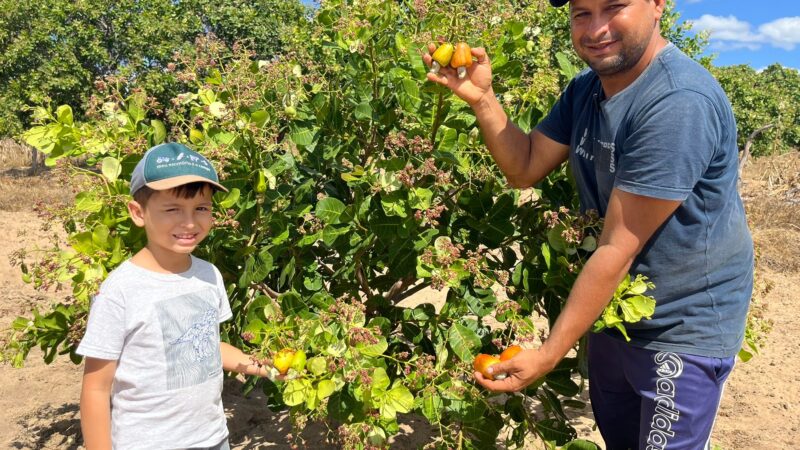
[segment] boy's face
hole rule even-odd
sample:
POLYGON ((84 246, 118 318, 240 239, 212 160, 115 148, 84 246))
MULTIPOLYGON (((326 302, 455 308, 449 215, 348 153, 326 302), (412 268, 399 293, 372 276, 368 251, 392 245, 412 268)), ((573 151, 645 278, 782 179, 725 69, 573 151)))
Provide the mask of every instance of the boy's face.
POLYGON ((129 203, 129 211, 134 222, 137 226, 144 227, 147 235, 149 247, 155 246, 160 250, 180 254, 190 254, 207 235, 213 223, 212 210, 212 189, 208 185, 199 190, 195 197, 187 199, 176 196, 173 190, 157 191, 152 194, 144 207, 134 200, 129 203))

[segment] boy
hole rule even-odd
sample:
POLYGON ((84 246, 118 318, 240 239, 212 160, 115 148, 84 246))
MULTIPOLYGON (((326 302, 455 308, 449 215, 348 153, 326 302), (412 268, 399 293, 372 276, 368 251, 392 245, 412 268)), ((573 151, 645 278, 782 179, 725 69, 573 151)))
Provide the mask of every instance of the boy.
POLYGON ((147 151, 132 173, 130 189, 133 200, 127 205, 133 222, 146 230, 148 245, 109 274, 93 301, 86 332, 77 352, 86 357, 80 405, 82 430, 87 450, 168 449, 199 448, 221 450, 228 449, 226 420, 221 401, 223 370, 265 376, 268 371, 237 349, 220 341, 219 324, 232 316, 221 274, 212 264, 190 255, 212 227, 212 194, 215 189, 227 191, 219 182, 216 172, 206 158, 178 143, 157 145, 147 151))

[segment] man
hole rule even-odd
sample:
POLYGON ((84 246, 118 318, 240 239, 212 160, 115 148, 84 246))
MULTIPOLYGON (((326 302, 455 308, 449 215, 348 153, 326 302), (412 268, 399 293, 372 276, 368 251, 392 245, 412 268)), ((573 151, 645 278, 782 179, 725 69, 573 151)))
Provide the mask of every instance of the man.
MULTIPOLYGON (((595 417, 608 449, 697 449, 707 447, 723 387, 743 339, 745 319, 752 288, 753 248, 737 186, 736 127, 728 100, 711 75, 661 36, 659 22, 667 0, 570 0, 569 11, 573 46, 590 68, 574 78, 548 116, 528 135, 511 123, 492 92, 490 63, 484 49, 472 50, 477 60, 460 81, 451 68, 427 77, 449 88, 472 106, 489 150, 513 187, 533 186, 568 158, 577 183, 582 210, 595 209, 606 219, 598 248, 584 266, 546 342, 538 350, 525 350, 512 360, 493 366, 494 373, 508 373, 504 380, 492 381, 475 372, 476 381, 492 391, 518 391, 552 370, 601 313, 625 274, 646 274, 655 285, 656 310, 652 320, 628 325, 630 344, 615 330, 589 336, 590 393, 595 417)), ((549 0, 554 7, 564 6, 569 0, 549 0)))

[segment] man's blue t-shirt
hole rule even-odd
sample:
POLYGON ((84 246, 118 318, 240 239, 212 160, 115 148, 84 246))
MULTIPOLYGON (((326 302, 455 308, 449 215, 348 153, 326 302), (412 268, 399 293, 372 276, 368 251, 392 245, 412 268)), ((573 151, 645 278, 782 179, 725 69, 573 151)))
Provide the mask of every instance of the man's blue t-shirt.
MULTIPOLYGON (((741 346, 753 281, 753 246, 737 184, 738 174, 738 154, 736 126, 730 105, 722 89, 710 73, 670 43, 630 86, 610 98, 605 98, 599 77, 591 70, 584 71, 571 82, 549 114, 536 128, 556 142, 570 145, 569 162, 578 187, 582 210, 595 209, 604 217, 613 188, 639 195, 682 202, 675 212, 647 243, 630 268, 630 273, 646 275, 657 286, 650 293, 657 301, 653 319, 625 325, 634 345, 645 348, 715 357, 735 356, 741 346)), ((617 331, 608 332, 621 338, 617 331)))

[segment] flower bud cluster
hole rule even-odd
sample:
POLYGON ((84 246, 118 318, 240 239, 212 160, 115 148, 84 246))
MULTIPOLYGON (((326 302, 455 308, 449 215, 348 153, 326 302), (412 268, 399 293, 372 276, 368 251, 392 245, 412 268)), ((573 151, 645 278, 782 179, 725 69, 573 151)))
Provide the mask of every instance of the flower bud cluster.
POLYGON ((334 303, 330 306, 326 312, 321 314, 324 324, 333 321, 344 323, 353 323, 363 321, 366 308, 363 303, 356 298, 348 294, 345 294, 336 299, 334 303))
POLYGON ((420 221, 422 226, 429 224, 434 227, 437 227, 439 224, 438 220, 446 209, 446 206, 442 204, 438 204, 425 210, 417 210, 415 213, 415 219, 420 221))
POLYGON ((360 345, 358 344, 367 345, 372 345, 376 344, 380 341, 376 336, 376 334, 380 334, 380 330, 372 330, 367 328, 359 327, 352 327, 348 332, 348 340, 351 346, 360 345))
POLYGON ((239 228, 240 224, 237 220, 234 219, 236 211, 232 209, 228 209, 224 211, 215 211, 214 226, 215 228, 224 227, 229 227, 235 230, 239 228))

